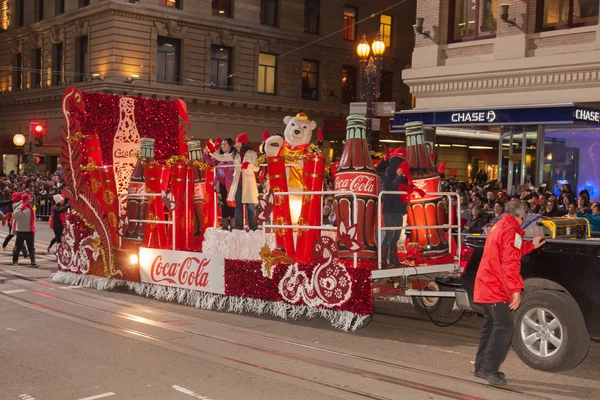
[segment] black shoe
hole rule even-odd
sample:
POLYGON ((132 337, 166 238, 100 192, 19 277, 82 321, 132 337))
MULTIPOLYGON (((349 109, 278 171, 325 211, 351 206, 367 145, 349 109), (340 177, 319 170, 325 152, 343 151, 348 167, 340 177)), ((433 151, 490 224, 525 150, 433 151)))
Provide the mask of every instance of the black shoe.
POLYGON ((47 251, 47 253, 51 253, 50 252, 52 246, 48 246, 47 251))
POLYGON ((40 266, 38 264, 34 263, 32 263, 31 266, 33 268, 37 268, 40 266))
POLYGON ((506 386, 507 382, 505 378, 501 377, 499 373, 488 373, 483 372, 479 373, 481 374, 480 378, 487 380, 490 385, 495 386, 506 386))
MULTIPOLYGON (((475 370, 474 375, 476 377, 480 378, 485 379, 485 373, 479 370, 475 370)), ((497 373, 501 378, 505 379, 505 375, 503 372, 499 372, 497 373)))

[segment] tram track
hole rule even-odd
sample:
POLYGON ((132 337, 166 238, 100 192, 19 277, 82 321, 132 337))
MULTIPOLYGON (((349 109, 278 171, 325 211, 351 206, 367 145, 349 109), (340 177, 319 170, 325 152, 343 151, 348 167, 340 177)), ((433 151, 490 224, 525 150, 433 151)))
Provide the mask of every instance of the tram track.
MULTIPOLYGON (((420 383, 345 365, 327 362, 311 357, 303 356, 275 349, 224 338, 213 335, 191 331, 185 327, 175 327, 165 322, 151 320, 141 321, 130 314, 112 311, 56 296, 21 285, 11 280, 10 284, 44 297, 88 309, 110 314, 117 317, 213 340, 289 359, 296 362, 301 362, 330 369, 356 375, 402 387, 418 390, 454 399, 477 400, 481 398, 430 385, 425 385, 420 383)), ((486 384, 442 373, 436 372, 379 359, 335 350, 326 349, 289 340, 282 339, 263 334, 229 326, 221 327, 231 332, 277 342, 284 345, 298 347, 325 354, 329 354, 404 371, 421 374, 453 381, 457 383, 472 385, 490 390, 513 394, 532 399, 545 399, 544 397, 536 396, 514 389, 493 387, 486 384)), ((144 338, 156 343, 166 344, 190 351, 198 352, 198 349, 181 343, 177 343, 138 331, 121 327, 116 325, 98 321, 35 302, 18 298, 17 296, 2 294, 1 297, 7 297, 19 302, 24 302, 34 307, 44 309, 89 323, 102 326, 129 335, 144 338)), ((378 400, 392 400, 387 398, 360 392, 338 385, 297 375, 284 371, 270 368, 214 353, 209 353, 211 356, 278 374, 295 378, 355 395, 378 400)), ((122 306, 126 306, 146 312, 152 312, 159 315, 166 315, 140 306, 102 297, 102 301, 122 306)), ((13 275, 17 280, 21 279, 41 285, 51 289, 55 288, 52 284, 33 278, 28 279, 19 275, 13 275)), ((208 353, 202 349, 203 354, 208 353)))

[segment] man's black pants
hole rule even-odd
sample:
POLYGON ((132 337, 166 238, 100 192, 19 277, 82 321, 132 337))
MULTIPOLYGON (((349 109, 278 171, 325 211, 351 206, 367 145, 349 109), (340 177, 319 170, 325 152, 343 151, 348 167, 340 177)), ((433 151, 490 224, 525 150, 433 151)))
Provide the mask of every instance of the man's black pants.
POLYGON ((508 352, 514 329, 514 320, 508 303, 502 302, 503 303, 483 304, 484 312, 484 320, 480 335, 480 341, 475 363, 475 370, 487 373, 497 373, 508 352))
POLYGON ((19 252, 24 248, 24 241, 27 245, 28 250, 29 249, 31 265, 36 263, 35 259, 34 238, 34 233, 30 232, 16 232, 16 242, 15 247, 13 250, 13 263, 17 263, 18 261, 19 252))

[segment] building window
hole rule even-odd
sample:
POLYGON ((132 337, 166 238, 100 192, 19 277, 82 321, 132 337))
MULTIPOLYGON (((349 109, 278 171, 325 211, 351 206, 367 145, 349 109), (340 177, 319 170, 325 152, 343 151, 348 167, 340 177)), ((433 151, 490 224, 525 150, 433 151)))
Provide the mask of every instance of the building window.
POLYGON ((76 74, 75 78, 76 82, 81 82, 85 81, 88 77, 89 73, 88 60, 88 36, 85 36, 77 38, 76 43, 76 48, 77 52, 76 57, 76 74))
POLYGON ((211 81, 210 86, 213 88, 228 90, 232 90, 231 63, 231 58, 232 48, 221 46, 211 46, 211 81))
POLYGON ((349 104, 357 101, 357 68, 353 66, 343 66, 342 73, 342 94, 341 98, 343 104, 349 104))
POLYGON ((158 4, 164 6, 170 7, 178 9, 182 9, 181 5, 182 1, 180 0, 158 0, 158 4))
POLYGON ((16 4, 18 19, 18 27, 22 27, 24 24, 24 0, 17 0, 16 4))
POLYGON ((356 37, 356 27, 357 9, 352 7, 345 7, 344 12, 344 39, 354 41, 356 37))
POLYGON ((44 18, 44 0, 35 0, 34 3, 34 20, 35 22, 42 21, 44 18))
POLYGON ((12 74, 12 91, 18 91, 22 90, 23 86, 23 67, 22 60, 23 62, 22 53, 14 54, 13 53, 12 74))
POLYGON ((380 96, 378 100, 380 102, 392 102, 393 100, 393 72, 389 71, 382 71, 380 91, 380 96))
POLYGON ((231 18, 232 10, 232 4, 233 0, 212 0, 212 9, 213 15, 222 16, 231 18))
POLYGON ((90 0, 79 0, 79 7, 84 7, 89 5, 90 4, 90 0))
POLYGON ((380 29, 381 39, 383 40, 386 47, 391 47, 392 27, 392 16, 384 14, 380 15, 380 29))
POLYGON ((599 1, 591 0, 538 0, 537 13, 538 31, 570 28, 580 26, 598 24, 599 1))
POLYGON ((261 12, 260 16, 261 20, 261 24, 265 25, 274 26, 278 26, 278 4, 279 0, 261 0, 261 12))
POLYGON ((65 9, 65 0, 55 0, 55 15, 59 15, 64 13, 65 9))
POLYGON ((59 15, 64 13, 65 11, 65 0, 55 0, 55 11, 56 15, 59 15))
POLYGON ((302 98, 308 100, 318 100, 318 62, 308 61, 304 60, 302 66, 302 98))
POLYGON ((64 52, 64 47, 62 43, 54 44, 52 50, 52 85, 61 85, 63 82, 63 75, 64 55, 63 50, 64 52))
POLYGON ((275 55, 267 54, 263 53, 259 53, 258 83, 258 92, 268 94, 276 94, 276 67, 277 59, 275 55))
POLYGON ((180 82, 180 70, 181 48, 181 44, 180 40, 159 36, 157 39, 157 82, 174 83, 176 84, 180 82))
POLYGON ((450 25, 452 30, 450 36, 454 42, 492 37, 496 35, 497 21, 498 0, 451 0, 450 6, 453 11, 450 16, 451 21, 450 25))
POLYGON ((304 32, 312 34, 319 34, 320 10, 320 0, 305 0, 304 19, 304 32))
POLYGON ((38 88, 42 87, 42 48, 36 48, 33 52, 33 60, 32 64, 34 70, 32 74, 32 88, 38 88))

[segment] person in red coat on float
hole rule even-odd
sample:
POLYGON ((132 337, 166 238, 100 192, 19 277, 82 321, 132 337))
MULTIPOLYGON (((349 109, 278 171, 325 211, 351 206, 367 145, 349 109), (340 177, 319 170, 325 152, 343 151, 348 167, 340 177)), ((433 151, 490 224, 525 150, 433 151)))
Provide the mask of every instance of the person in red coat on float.
POLYGON ((533 242, 523 241, 522 236, 524 232, 521 227, 526 215, 526 209, 524 203, 519 200, 506 204, 504 215, 492 228, 488 234, 479 268, 477 272, 474 290, 474 302, 483 305, 484 319, 480 335, 480 341, 475 363, 475 376, 487 380, 491 385, 503 386, 507 383, 503 373, 498 371, 508 352, 514 327, 514 321, 510 311, 515 310, 519 307, 521 299, 521 292, 524 286, 520 270, 522 257, 543 245, 544 237, 535 237, 533 242))

